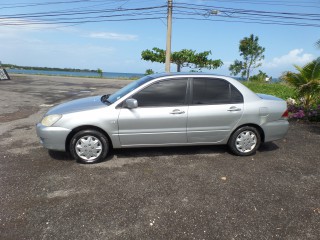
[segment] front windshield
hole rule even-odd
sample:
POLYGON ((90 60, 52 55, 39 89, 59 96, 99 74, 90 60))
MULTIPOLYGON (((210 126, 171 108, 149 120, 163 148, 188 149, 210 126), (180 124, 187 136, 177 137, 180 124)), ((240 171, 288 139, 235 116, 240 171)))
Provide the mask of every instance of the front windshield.
POLYGON ((111 104, 115 102, 119 99, 126 95, 135 89, 147 82, 153 79, 153 78, 149 76, 144 76, 146 77, 143 77, 138 80, 134 81, 122 88, 116 92, 109 96, 108 100, 111 104))

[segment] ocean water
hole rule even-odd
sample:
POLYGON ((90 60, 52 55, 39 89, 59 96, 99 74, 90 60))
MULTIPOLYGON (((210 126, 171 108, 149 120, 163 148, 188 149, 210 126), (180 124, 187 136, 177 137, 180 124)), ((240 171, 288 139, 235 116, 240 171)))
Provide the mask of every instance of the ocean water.
MULTIPOLYGON (((63 76, 84 77, 99 77, 99 74, 95 72, 81 72, 61 71, 53 71, 37 70, 33 70, 13 69, 6 69, 9 74, 11 73, 18 74, 27 74, 46 75, 63 76)), ((138 73, 126 73, 108 72, 104 72, 102 77, 109 78, 139 78, 143 76, 144 76, 144 74, 138 73)))
MULTIPOLYGON (((99 74, 95 72, 81 72, 61 71, 53 71, 37 70, 33 70, 13 69, 6 69, 9 74, 11 73, 18 74, 29 74, 42 75, 63 76, 84 77, 99 77, 99 74)), ((128 73, 108 72, 104 72, 103 75, 104 78, 133 78, 140 78, 144 76, 144 74, 140 73, 128 73)), ((281 80, 278 78, 274 78, 270 81, 273 82, 278 82, 281 80)), ((244 80, 238 77, 231 76, 231 77, 236 79, 239 81, 244 81, 244 80)))

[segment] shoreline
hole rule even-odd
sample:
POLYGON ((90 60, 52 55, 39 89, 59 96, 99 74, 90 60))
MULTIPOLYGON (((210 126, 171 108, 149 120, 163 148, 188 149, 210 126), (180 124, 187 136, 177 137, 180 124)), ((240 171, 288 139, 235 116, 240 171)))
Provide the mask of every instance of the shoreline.
POLYGON ((7 72, 11 79, 11 77, 24 77, 22 76, 29 77, 39 77, 44 76, 42 77, 57 78, 78 78, 82 79, 89 78, 87 79, 106 80, 135 80, 140 78, 138 77, 134 78, 118 77, 102 77, 102 78, 98 76, 97 77, 93 76, 80 76, 62 75, 57 75, 41 74, 37 74, 19 73, 11 73, 7 72))
POLYGON ((102 72, 102 77, 101 76, 101 75, 95 72, 87 71, 62 71, 55 70, 57 71, 51 70, 35 70, 15 69, 10 69, 6 68, 7 72, 10 74, 18 74, 37 75, 54 76, 75 77, 97 78, 111 78, 130 79, 136 79, 140 78, 144 76, 144 74, 140 73, 131 73, 111 72, 102 72))

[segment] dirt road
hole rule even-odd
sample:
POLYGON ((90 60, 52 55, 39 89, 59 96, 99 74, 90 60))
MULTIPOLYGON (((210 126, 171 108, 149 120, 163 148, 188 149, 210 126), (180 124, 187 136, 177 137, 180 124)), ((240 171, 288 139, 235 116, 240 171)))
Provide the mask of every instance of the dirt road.
POLYGON ((146 239, 315 239, 320 238, 320 124, 291 123, 290 129, 286 138, 280 141, 263 145, 255 156, 249 157, 237 157, 229 154, 225 146, 183 147, 115 150, 105 162, 93 165, 79 165, 66 154, 47 151, 40 145, 35 132, 35 125, 51 105, 72 99, 87 96, 111 93, 129 81, 60 77, 14 75, 10 81, 0 81, 0 214, 0 239, 146 239))

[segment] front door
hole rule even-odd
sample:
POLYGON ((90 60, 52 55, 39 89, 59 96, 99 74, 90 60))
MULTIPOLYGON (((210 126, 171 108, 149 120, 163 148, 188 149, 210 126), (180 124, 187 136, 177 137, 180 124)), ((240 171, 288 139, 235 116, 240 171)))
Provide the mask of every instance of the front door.
POLYGON ((187 142, 187 137, 186 132, 188 108, 186 98, 187 87, 188 79, 183 78, 164 80, 156 82, 130 97, 138 101, 138 107, 133 109, 123 108, 120 111, 118 122, 119 128, 119 134, 120 142, 123 147, 130 146, 167 145, 179 145, 187 142))

